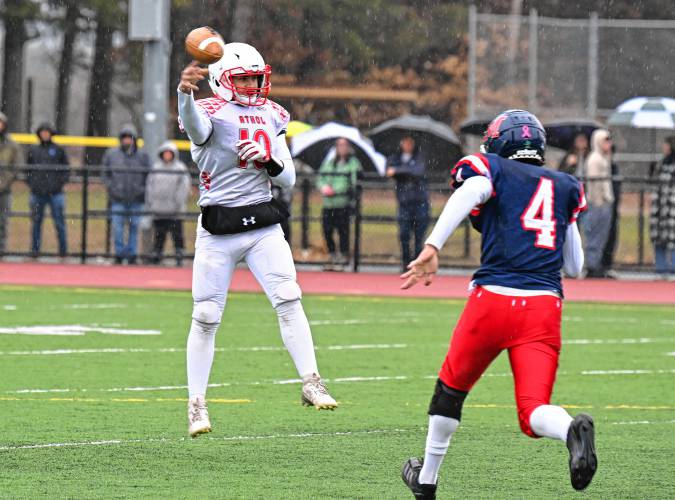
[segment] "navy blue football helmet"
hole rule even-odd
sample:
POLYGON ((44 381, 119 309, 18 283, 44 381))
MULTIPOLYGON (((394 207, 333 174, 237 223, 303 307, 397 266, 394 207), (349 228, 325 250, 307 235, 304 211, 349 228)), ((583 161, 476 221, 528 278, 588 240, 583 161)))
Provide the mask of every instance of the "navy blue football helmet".
POLYGON ((493 153, 505 158, 543 166, 546 146, 546 137, 544 128, 536 116, 524 110, 507 110, 500 114, 489 124, 482 141, 481 152, 486 153, 493 153))

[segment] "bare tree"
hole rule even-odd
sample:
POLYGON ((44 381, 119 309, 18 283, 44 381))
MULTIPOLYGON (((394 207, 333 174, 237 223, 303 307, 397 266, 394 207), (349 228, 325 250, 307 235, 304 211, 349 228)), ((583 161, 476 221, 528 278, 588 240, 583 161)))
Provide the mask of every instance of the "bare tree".
MULTIPOLYGON (((34 18, 37 14, 37 5, 31 1, 25 0, 5 0, 2 14, 5 31, 2 89, 2 109, 9 119, 9 127, 14 130, 21 129, 22 123, 23 79, 23 68, 24 64, 23 49, 29 37, 25 22, 34 18)), ((27 123, 22 126, 30 127, 31 123, 27 123)))
MULTIPOLYGON (((100 136, 107 135, 109 126, 109 116, 111 89, 111 84, 114 72, 112 53, 112 41, 114 30, 104 15, 99 12, 97 16, 97 23, 95 31, 95 46, 89 90, 87 128, 85 133, 89 136, 100 136)), ((87 149, 86 160, 88 164, 99 164, 102 153, 96 149, 87 149)))
POLYGON ((73 69, 73 58, 75 42, 78 32, 78 28, 77 24, 80 14, 80 10, 76 2, 72 1, 65 2, 66 11, 63 21, 63 41, 57 75, 57 88, 55 105, 56 129, 61 132, 65 131, 68 117, 69 94, 69 90, 73 69))
POLYGON ((248 40, 250 22, 253 15, 254 5, 250 0, 238 0, 235 2, 231 34, 232 41, 246 43, 248 40))

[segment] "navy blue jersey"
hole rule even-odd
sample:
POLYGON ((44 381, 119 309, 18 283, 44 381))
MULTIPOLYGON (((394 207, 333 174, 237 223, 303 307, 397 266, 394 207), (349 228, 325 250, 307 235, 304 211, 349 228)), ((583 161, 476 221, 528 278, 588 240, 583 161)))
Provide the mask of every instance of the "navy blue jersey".
POLYGON ((494 154, 476 154, 462 158, 456 165, 452 173, 453 187, 458 187, 468 178, 479 175, 484 176, 491 180, 493 187, 492 196, 486 203, 474 209, 470 216, 473 227, 482 234, 480 267, 474 275, 475 283, 481 285, 496 285, 520 289, 554 291, 562 295, 561 270, 563 263, 563 246, 567 228, 587 206, 582 186, 573 176, 541 167, 503 158, 494 154))

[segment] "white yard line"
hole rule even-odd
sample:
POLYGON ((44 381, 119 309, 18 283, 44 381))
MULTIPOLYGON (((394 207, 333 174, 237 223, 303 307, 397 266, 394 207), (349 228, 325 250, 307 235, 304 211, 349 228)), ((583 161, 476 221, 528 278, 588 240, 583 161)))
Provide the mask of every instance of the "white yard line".
POLYGON ((7 304, 2 306, 2 309, 6 311, 13 311, 17 310, 17 306, 15 305, 14 305, 7 304))
MULTIPOLYGON (((4 393, 15 394, 48 393, 56 392, 60 393, 77 392, 135 392, 180 390, 187 389, 186 385, 168 385, 166 386, 148 386, 89 389, 60 388, 56 389, 22 389, 6 391, 4 393)), ((564 371, 558 372, 559 376, 577 375, 592 376, 617 375, 643 375, 666 374, 675 374, 675 369, 667 370, 623 369, 616 370, 586 370, 579 372, 568 372, 564 371)), ((340 377, 332 379, 324 379, 330 383, 372 382, 412 380, 416 378, 427 379, 436 379, 438 375, 431 375, 420 377, 411 377, 403 375, 389 375, 385 376, 362 376, 340 377)), ((241 382, 226 382, 209 384, 208 388, 218 388, 236 386, 264 385, 266 384, 279 385, 298 384, 302 382, 300 378, 274 380, 241 382)), ((512 377, 511 372, 484 373, 484 377, 512 377)))
MULTIPOLYGON (((84 354, 115 354, 138 353, 180 353, 185 352, 185 348, 179 347, 168 347, 166 348, 96 348, 33 350, 0 351, 0 356, 28 356, 84 354)), ((675 338, 625 338, 623 339, 571 339, 563 340, 563 344, 568 345, 636 345, 656 343, 675 343, 675 338)), ((328 350, 332 351, 347 350, 365 350, 372 349, 379 350, 408 348, 409 344, 399 343, 392 344, 356 344, 316 346, 315 350, 328 350)), ((215 352, 228 352, 232 351, 243 352, 281 352, 287 350, 282 346, 252 346, 248 347, 228 347, 216 348, 215 352)), ((675 356, 675 352, 665 353, 670 356, 675 356)), ((81 332, 75 335, 82 335, 81 332)), ((499 376, 494 374, 489 376, 499 376)))
MULTIPOLYGON (((0 356, 29 356, 52 355, 87 354, 106 354, 129 353, 175 353, 185 352, 186 348, 84 348, 80 349, 63 349, 41 350, 13 351, 0 351, 0 356)), ((346 345, 315 346, 315 350, 329 350, 333 351, 342 350, 395 349, 407 348, 408 344, 350 344, 346 345)), ((253 346, 247 347, 215 348, 216 352, 223 352, 234 351, 241 352, 278 351, 286 351, 285 347, 281 346, 253 346)))
POLYGON ((650 421, 644 420, 642 421, 629 421, 615 422, 611 422, 612 425, 648 425, 669 424, 675 424, 675 420, 657 421, 650 421))
POLYGON ((635 324, 643 320, 633 317, 599 317, 583 316, 585 317, 577 316, 572 316, 562 315, 562 321, 577 322, 584 322, 593 323, 597 322, 606 323, 628 323, 635 324))
POLYGON ((675 369, 665 370, 661 369, 657 370, 641 369, 620 369, 616 370, 585 370, 580 373, 583 375, 632 375, 655 374, 675 374, 675 369))
MULTIPOLYGON (((358 436, 380 434, 396 434, 414 432, 421 432, 422 428, 408 429, 396 429, 377 429, 357 431, 350 431, 323 433, 299 433, 256 435, 247 435, 216 437, 200 437, 201 440, 207 439, 216 442, 241 441, 272 440, 281 439, 303 439, 321 437, 341 437, 358 436)), ((149 443, 177 443, 191 441, 191 439, 182 437, 182 438, 160 438, 124 439, 48 443, 0 446, 0 451, 11 451, 33 449, 96 446, 149 443)))
POLYGON ((675 338, 624 338, 622 339, 563 339, 562 343, 566 345, 603 345, 626 344, 628 345, 633 344, 668 343, 675 342, 675 338))
POLYGON ((117 328, 101 327, 93 325, 41 325, 39 326, 24 326, 6 327, 0 328, 0 334, 17 335, 32 335, 55 336, 82 336, 89 332, 114 335, 138 335, 142 336, 151 335, 161 335, 161 331, 157 330, 127 329, 117 328))
POLYGON ((116 309, 127 308, 128 306, 127 304, 119 303, 86 303, 82 304, 70 304, 58 305, 52 306, 52 309, 116 309))
POLYGON ((392 318, 374 318, 369 320, 361 319, 328 320, 310 320, 309 323, 312 326, 356 325, 375 324, 398 324, 415 323, 419 322, 419 319, 413 318, 402 318, 398 319, 392 318))
MULTIPOLYGON (((401 434, 419 432, 423 432, 426 428, 421 428, 402 429, 398 428, 390 429, 376 429, 356 431, 329 432, 323 433, 298 433, 255 435, 243 435, 218 437, 212 436, 201 437, 197 439, 218 442, 245 441, 275 440, 282 439, 304 439, 361 436, 391 434, 401 434)), ((12 451, 57 448, 88 447, 133 444, 170 443, 183 443, 193 441, 189 438, 183 437, 179 438, 154 438, 132 439, 119 439, 84 441, 27 444, 21 445, 8 445, 0 446, 0 451, 12 451)), ((643 421, 627 421, 607 422, 612 425, 664 425, 675 424, 675 420, 655 421, 641 420, 643 421)))

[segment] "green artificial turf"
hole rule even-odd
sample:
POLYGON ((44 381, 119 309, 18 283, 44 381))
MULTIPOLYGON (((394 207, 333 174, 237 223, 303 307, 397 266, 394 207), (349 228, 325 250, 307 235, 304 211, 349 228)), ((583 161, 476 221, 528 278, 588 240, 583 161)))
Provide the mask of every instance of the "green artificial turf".
MULTIPOLYGON (((213 433, 194 439, 186 437, 185 343, 192 302, 189 293, 0 287, 0 403, 3 431, 0 437, 0 496, 10 498, 368 498, 373 499, 412 498, 398 476, 404 459, 423 452, 428 401, 454 324, 462 308, 462 301, 310 296, 303 301, 313 329, 320 369, 340 407, 333 413, 300 406, 300 389, 292 363, 282 346, 274 313, 263 295, 231 294, 219 334, 209 394, 213 433), (10 334, 12 327, 80 325, 79 335, 42 335, 10 334), (122 335, 86 329, 139 330, 147 335, 122 335)), ((667 498, 675 497, 675 355, 675 311, 669 307, 570 303, 565 305, 563 327, 564 343, 554 401, 595 416, 600 470, 588 490, 580 495, 569 484, 564 443, 526 438, 518 429, 507 359, 501 355, 467 399, 461 427, 455 435, 441 473, 439 498, 667 498)))

